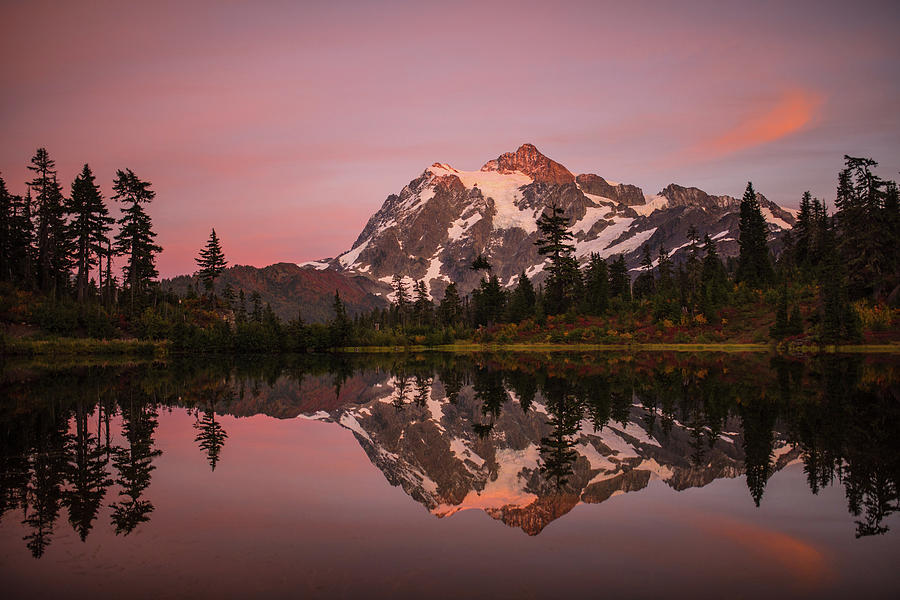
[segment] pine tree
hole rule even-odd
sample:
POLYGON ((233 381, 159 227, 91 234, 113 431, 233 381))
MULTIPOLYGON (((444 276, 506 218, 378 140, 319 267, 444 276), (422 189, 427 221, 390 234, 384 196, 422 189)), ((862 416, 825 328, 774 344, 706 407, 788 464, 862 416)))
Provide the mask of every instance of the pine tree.
POLYGON ((438 310, 440 321, 445 326, 452 326, 458 323, 462 314, 462 305, 455 282, 450 282, 446 288, 438 310))
POLYGON ((740 205, 740 237, 739 242, 740 250, 736 278, 752 287, 760 287, 771 283, 774 277, 774 273, 769 255, 767 243, 768 227, 762 214, 758 198, 751 182, 749 181, 740 205))
POLYGON ((775 322, 770 328, 770 337, 778 340, 782 339, 788 334, 789 328, 787 301, 787 293, 786 286, 783 286, 779 298, 776 310, 775 322))
POLYGON ((609 269, 610 287, 610 297, 615 298, 620 298, 625 301, 631 301, 631 289, 630 278, 625 260, 623 254, 619 254, 612 262, 609 269))
POLYGON ((263 320, 263 314, 261 296, 258 291, 253 291, 250 298, 252 307, 251 318, 253 322, 261 324, 263 320))
POLYGON ((673 297, 675 289, 675 283, 673 275, 673 266, 667 250, 663 245, 660 245, 658 250, 657 283, 657 292, 668 298, 673 297))
MULTIPOLYGON (((72 183, 71 195, 66 208, 71 218, 69 226, 70 236, 74 243, 75 253, 77 298, 80 302, 85 300, 90 270, 98 265, 108 240, 108 234, 114 221, 110 216, 102 197, 99 186, 95 182, 95 178, 88 164, 85 164, 81 172, 72 183)), ((102 288, 102 275, 99 283, 102 288)))
POLYGON ((42 291, 55 295, 67 282, 71 246, 65 220, 64 198, 56 177, 55 162, 50 158, 46 148, 39 148, 32 159, 28 169, 36 175, 28 184, 36 191, 37 245, 37 265, 38 285, 42 291))
POLYGON ((718 255, 716 245, 713 239, 707 234, 704 239, 704 257, 701 277, 703 292, 702 302, 704 306, 704 312, 708 318, 714 310, 724 302, 727 291, 728 282, 725 268, 718 255))
MULTIPOLYGON (((870 295, 883 296, 886 292, 886 275, 890 259, 883 240, 891 235, 885 228, 886 220, 883 210, 888 184, 871 171, 879 164, 871 159, 845 156, 845 168, 839 175, 839 181, 835 203, 836 209, 835 216, 837 250, 846 267, 850 295, 854 297, 870 295)), ((891 245, 896 246, 896 242, 892 240, 891 245)))
POLYGON ((152 201, 156 194, 150 188, 151 183, 140 180, 130 169, 117 171, 113 187, 115 194, 113 200, 126 204, 119 221, 120 231, 115 237, 117 253, 126 257, 126 263, 122 270, 129 287, 133 311, 135 294, 142 294, 151 280, 158 276, 155 264, 155 255, 162 251, 161 247, 154 243, 157 234, 153 231, 151 219, 142 206, 152 201))
POLYGON ((793 230, 795 237, 795 255, 798 266, 805 272, 810 267, 811 236, 813 229, 813 211, 812 198, 810 192, 806 191, 802 196, 798 215, 793 230))
POLYGON ((430 324, 433 312, 433 305, 431 301, 424 281, 419 280, 415 285, 416 297, 414 304, 414 312, 416 321, 419 326, 424 326, 430 324))
POLYGON ((405 323, 410 303, 410 299, 409 294, 405 280, 401 275, 395 274, 392 281, 392 286, 394 294, 394 305, 396 312, 396 320, 402 327, 405 323))
POLYGON ((599 316, 606 312, 608 307, 610 292, 609 274, 606 262, 597 253, 592 253, 586 268, 585 277, 585 309, 588 314, 599 316))
POLYGON ((0 176, 0 280, 7 281, 13 281, 13 268, 15 249, 14 233, 15 229, 15 209, 13 197, 8 191, 4 179, 0 176))
POLYGON ((518 278, 516 286, 511 295, 508 305, 508 319, 510 322, 517 323, 534 316, 535 302, 535 289, 523 269, 518 278))
POLYGON ((564 215, 564 210, 555 204, 548 207, 537 221, 540 237, 535 242, 540 255, 549 257, 550 264, 547 270, 549 276, 545 284, 545 308, 549 314, 558 314, 566 311, 571 305, 581 284, 581 277, 577 261, 573 256, 575 248, 570 242, 573 238, 573 234, 568 228, 568 220, 564 215))
POLYGON ((195 260, 199 268, 198 275, 203 282, 207 291, 215 298, 215 280, 224 272, 227 267, 227 263, 218 238, 213 227, 208 241, 206 247, 200 250, 199 255, 195 260))
POLYGON ((339 348, 347 345, 350 341, 352 333, 352 323, 347 314, 345 308, 338 291, 336 289, 334 297, 333 306, 334 317, 329 326, 329 330, 330 344, 332 348, 339 348))
POLYGON ((242 288, 239 290, 238 301, 238 305, 236 317, 236 323, 245 323, 247 319, 247 315, 246 300, 244 291, 242 288))
POLYGON ((635 280, 633 291, 635 298, 650 298, 656 291, 656 284, 653 272, 653 261, 649 246, 646 243, 643 247, 643 253, 641 263, 641 272, 635 280))
POLYGON ((687 236, 689 241, 688 252, 685 268, 685 279, 686 289, 683 294, 683 304, 692 307, 697 304, 701 286, 702 276, 702 261, 700 258, 700 234, 692 224, 688 229, 687 236))
POLYGON ((482 254, 479 254, 474 260, 470 267, 471 269, 476 271, 481 270, 490 271, 492 268, 492 266, 488 259, 482 254))
POLYGON ((475 316, 475 324, 490 326, 501 321, 505 311, 506 303, 506 296, 499 283, 499 279, 496 275, 492 275, 487 279, 483 279, 479 287, 473 290, 472 299, 475 316))

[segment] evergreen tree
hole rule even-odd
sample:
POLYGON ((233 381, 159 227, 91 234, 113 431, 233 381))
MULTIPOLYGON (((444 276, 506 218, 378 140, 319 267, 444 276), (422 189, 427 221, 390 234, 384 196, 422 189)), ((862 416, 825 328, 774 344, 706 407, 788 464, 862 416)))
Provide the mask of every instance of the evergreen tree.
POLYGON ((702 301, 705 313, 707 317, 711 316, 712 312, 725 301, 728 282, 725 268, 718 255, 715 241, 707 234, 704 239, 704 256, 701 276, 702 286, 702 301))
POLYGON ((482 279, 480 286, 473 291, 472 297, 475 325, 485 325, 489 326, 501 322, 505 311, 506 301, 506 296, 496 275, 492 275, 487 279, 482 279))
POLYGON ((653 272, 653 261, 649 246, 646 243, 643 247, 643 253, 641 263, 641 272, 635 280, 633 291, 635 298, 649 298, 656 292, 656 284, 653 272))
POLYGON ((15 234, 16 220, 14 198, 8 191, 4 179, 0 176, 0 280, 7 281, 13 281, 14 261, 13 257, 16 251, 15 234))
POLYGON ((630 278, 625 260, 623 254, 619 254, 612 262, 609 269, 610 287, 610 297, 615 298, 620 298, 625 301, 631 301, 631 289, 630 278))
MULTIPOLYGON (((78 301, 84 301, 86 294, 90 270, 98 264, 108 242, 108 234, 114 221, 110 216, 102 197, 99 186, 95 182, 95 178, 88 164, 85 164, 81 172, 72 183, 71 194, 67 207, 67 211, 71 217, 70 227, 70 237, 74 241, 76 272, 76 285, 78 301)), ((102 275, 100 284, 102 288, 102 275)))
POLYGON ((534 314, 536 296, 534 288, 531 282, 523 269, 518 278, 517 284, 510 297, 508 305, 508 317, 510 322, 517 323, 533 316, 534 314))
POLYGON ((811 244, 811 235, 814 229, 813 220, 813 211, 812 198, 810 192, 806 191, 802 196, 798 215, 793 230, 795 237, 795 255, 798 266, 804 271, 809 268, 811 262, 810 258, 811 244))
POLYGON ((329 326, 329 334, 331 347, 338 348, 345 346, 349 343, 352 335, 352 322, 348 316, 338 291, 336 289, 334 297, 333 306, 334 317, 329 326))
POLYGON ((609 274, 606 262, 597 253, 592 253, 586 268, 585 277, 585 309, 587 313, 596 316, 604 314, 608 307, 610 292, 609 274))
POLYGON ((441 323, 445 326, 453 326, 458 323, 462 315, 462 305, 455 282, 450 282, 445 290, 444 295, 438 310, 441 323))
POLYGON ((63 194, 56 177, 55 162, 50 158, 46 148, 38 148, 27 169, 35 173, 34 179, 28 183, 36 193, 37 243, 37 266, 38 284, 41 290, 54 295, 64 287, 67 281, 71 246, 65 219, 65 210, 63 194))
POLYGON ((744 282, 753 287, 762 287, 772 282, 774 275, 767 244, 768 226, 762 214, 757 194, 754 189, 749 181, 740 205, 740 221, 739 225, 740 235, 739 243, 740 249, 736 276, 736 280, 744 282))
POLYGON ((702 283, 702 270, 703 266, 700 257, 700 238, 699 233, 695 227, 691 225, 688 230, 687 234, 689 242, 688 251, 684 274, 686 287, 684 291, 682 301, 684 305, 692 307, 698 303, 699 296, 702 283))
POLYGON ((660 245, 658 250, 657 283, 657 291, 665 297, 669 298, 674 295, 675 287, 675 281, 673 275, 673 266, 667 250, 663 245, 660 245))
POLYGON ((548 314, 556 314, 564 312, 570 307, 581 284, 581 277, 577 261, 573 255, 575 248, 570 242, 574 236, 568 229, 568 220, 564 215, 563 209, 554 204, 548 207, 537 221, 540 237, 535 241, 540 255, 549 257, 550 264, 547 270, 549 276, 545 284, 545 308, 548 314))
POLYGON ((418 326, 425 326, 430 325, 433 314, 433 305, 431 301, 424 281, 419 280, 415 285, 416 297, 414 304, 414 312, 416 321, 418 326))
POLYGON ((394 305, 397 315, 396 320, 402 327, 406 321, 406 317, 409 310, 410 298, 405 279, 400 274, 395 274, 392 281, 392 286, 394 294, 394 305))
POLYGON ((480 270, 489 271, 492 269, 492 266, 488 259, 482 254, 479 254, 474 260, 470 267, 471 269, 476 271, 480 270))
POLYGON ((140 180, 130 169, 117 171, 113 187, 115 194, 112 199, 125 205, 122 216, 119 220, 120 230, 115 237, 117 253, 126 256, 126 263, 123 268, 124 277, 129 287, 133 311, 135 294, 142 294, 146 289, 148 283, 158 275, 155 265, 155 255, 162 251, 161 247, 154 243, 157 234, 153 231, 151 219, 144 209, 144 205, 152 201, 156 194, 150 187, 151 183, 140 180))
POLYGON ((258 291, 253 291, 250 298, 252 307, 251 318, 253 322, 261 324, 263 320, 263 314, 261 296, 258 291))
POLYGON ((885 239, 891 239, 886 226, 890 219, 885 219, 884 208, 888 184, 871 171, 879 164, 871 159, 845 156, 845 168, 839 175, 839 181, 835 203, 836 208, 835 217, 837 251, 846 268, 850 295, 854 298, 873 294, 879 298, 891 290, 886 290, 887 270, 891 262, 889 254, 897 246, 896 238, 885 244, 885 239))
POLYGON ((770 337, 778 340, 782 339, 788 334, 789 329, 786 286, 783 286, 779 298, 776 311, 775 323, 770 327, 770 337))
POLYGON ((242 288, 239 290, 238 301, 238 305, 236 317, 236 323, 245 323, 247 319, 247 311, 245 294, 242 288))
POLYGON ((214 282, 226 269, 227 263, 218 238, 213 227, 208 241, 206 247, 200 250, 199 255, 195 260, 199 268, 198 275, 203 282, 207 292, 215 296, 214 282))

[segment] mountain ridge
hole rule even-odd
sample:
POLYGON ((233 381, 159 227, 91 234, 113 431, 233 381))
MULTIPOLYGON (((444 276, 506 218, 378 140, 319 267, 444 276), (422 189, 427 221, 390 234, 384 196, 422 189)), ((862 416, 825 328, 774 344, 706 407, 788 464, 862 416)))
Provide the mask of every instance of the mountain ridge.
MULTIPOLYGON (((695 187, 670 184, 657 194, 647 196, 637 185, 614 183, 593 173, 575 175, 563 165, 543 155, 533 144, 523 144, 514 152, 508 152, 486 162, 479 171, 464 171, 436 161, 396 194, 391 194, 371 217, 349 250, 315 264, 346 273, 362 275, 386 286, 396 273, 412 280, 423 280, 431 296, 439 298, 449 281, 455 281, 465 294, 476 286, 481 277, 467 268, 478 254, 484 254, 492 263, 494 272, 506 286, 512 284, 521 271, 541 282, 545 260, 536 252, 537 220, 546 208, 554 204, 562 208, 575 235, 576 256, 584 262, 593 251, 605 258, 622 253, 631 268, 638 266, 642 244, 649 244, 654 252, 661 245, 676 254, 686 247, 688 229, 692 226, 717 240, 723 257, 737 253, 739 199, 725 195, 715 196, 695 187)), ((758 194, 758 198, 774 239, 793 225, 795 214, 758 194)))
MULTIPOLYGON (((512 286, 523 271, 539 285, 545 278, 546 259, 538 254, 534 243, 539 236, 537 221, 548 205, 561 206, 573 232, 576 257, 584 263, 593 252, 607 259, 622 253, 634 277, 638 269, 644 244, 649 245, 654 256, 661 245, 678 262, 688 247, 687 231, 692 227, 716 241, 721 257, 735 256, 738 252, 740 198, 710 194, 700 188, 671 183, 655 194, 647 194, 637 185, 615 182, 595 173, 574 174, 562 164, 542 154, 534 144, 522 144, 516 151, 503 153, 475 171, 466 171, 435 161, 395 194, 390 194, 367 221, 350 248, 334 257, 300 263, 280 263, 251 272, 254 267, 230 268, 220 280, 220 288, 229 282, 235 290, 258 291, 282 318, 295 318, 299 310, 306 320, 319 321, 330 319, 334 291, 339 291, 352 314, 388 304, 393 277, 398 274, 408 282, 422 280, 430 297, 438 301, 451 280, 464 295, 479 285, 481 275, 468 267, 477 255, 486 255, 502 285, 512 286), (265 272, 275 266, 278 273, 265 272)), ((796 214, 758 194, 759 203, 770 230, 770 240, 777 249, 781 235, 793 226, 796 214)), ((190 275, 165 281, 163 286, 184 293, 192 280, 190 275)))

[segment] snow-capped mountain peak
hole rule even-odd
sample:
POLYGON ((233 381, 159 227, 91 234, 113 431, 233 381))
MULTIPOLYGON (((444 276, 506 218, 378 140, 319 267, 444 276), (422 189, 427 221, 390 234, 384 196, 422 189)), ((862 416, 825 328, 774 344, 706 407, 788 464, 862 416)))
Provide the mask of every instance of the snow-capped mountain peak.
MULTIPOLYGON (((440 298, 448 282, 456 281, 464 294, 477 285, 481 276, 468 268, 475 256, 485 254, 503 284, 511 284, 522 271, 539 280, 543 277, 544 258, 538 255, 534 243, 538 236, 537 220, 549 205, 561 206, 575 236, 576 255, 584 261, 594 252, 605 258, 622 253, 631 267, 639 263, 641 246, 648 243, 654 250, 661 245, 675 252, 686 247, 687 231, 692 225, 702 234, 719 235, 723 256, 737 252, 739 200, 728 196, 713 196, 697 188, 670 184, 658 194, 647 197, 638 186, 612 182, 596 174, 575 175, 563 165, 541 154, 534 145, 524 144, 515 150, 488 161, 479 171, 464 171, 442 162, 435 162, 396 194, 389 196, 363 229, 352 248, 331 261, 331 267, 349 274, 362 275, 383 286, 383 295, 388 295, 387 283, 397 274, 415 280, 423 280, 433 297, 440 298)), ((793 226, 794 214, 760 196, 760 202, 773 234, 793 226)))

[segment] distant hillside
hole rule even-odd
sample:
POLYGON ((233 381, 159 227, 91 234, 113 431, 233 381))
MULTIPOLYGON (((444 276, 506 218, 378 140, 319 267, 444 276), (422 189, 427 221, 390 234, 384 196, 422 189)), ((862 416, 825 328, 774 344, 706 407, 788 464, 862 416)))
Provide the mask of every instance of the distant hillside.
MULTIPOLYGON (((249 310, 251 294, 255 291, 259 293, 264 304, 269 303, 277 315, 284 320, 296 319, 298 310, 306 322, 324 322, 333 316, 332 307, 334 291, 338 291, 348 311, 352 315, 386 305, 386 301, 373 294, 373 282, 363 277, 344 275, 333 270, 319 270, 301 267, 291 263, 279 263, 262 268, 240 265, 229 268, 215 283, 218 294, 230 283, 236 296, 240 290, 244 290, 249 310)), ((203 285, 196 276, 180 276, 162 281, 162 288, 182 295, 186 294, 191 285, 203 291, 203 285)))

